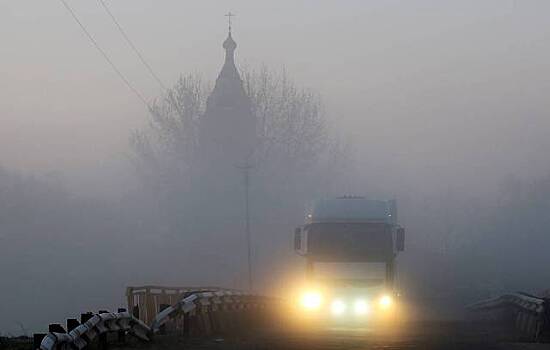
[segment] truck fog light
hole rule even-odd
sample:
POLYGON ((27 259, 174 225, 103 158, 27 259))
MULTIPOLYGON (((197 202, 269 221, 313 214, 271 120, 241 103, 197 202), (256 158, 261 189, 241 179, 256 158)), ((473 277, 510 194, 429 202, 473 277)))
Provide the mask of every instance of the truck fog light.
POLYGON ((314 291, 308 291, 302 295, 301 302, 302 307, 308 310, 315 310, 320 308, 322 302, 322 298, 321 293, 314 291))
POLYGON ((388 295, 385 295, 381 297, 379 301, 379 304, 382 309, 388 309, 393 305, 393 301, 392 297, 388 295))
POLYGON ((342 300, 336 299, 338 300, 334 300, 331 305, 331 310, 332 314, 338 316, 343 314, 346 310, 346 305, 342 300))
POLYGON ((362 315, 367 314, 370 310, 369 304, 368 304, 366 300, 365 300, 359 299, 361 300, 357 300, 354 305, 354 312, 358 315, 362 315))

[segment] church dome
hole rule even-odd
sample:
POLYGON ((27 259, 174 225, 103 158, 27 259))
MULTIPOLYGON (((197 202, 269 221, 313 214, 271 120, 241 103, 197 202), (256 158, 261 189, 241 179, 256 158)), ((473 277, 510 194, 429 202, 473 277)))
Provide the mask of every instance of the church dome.
POLYGON ((237 45, 235 41, 233 39, 231 35, 231 33, 229 33, 227 38, 223 43, 223 47, 225 50, 229 50, 232 51, 236 49, 237 45))

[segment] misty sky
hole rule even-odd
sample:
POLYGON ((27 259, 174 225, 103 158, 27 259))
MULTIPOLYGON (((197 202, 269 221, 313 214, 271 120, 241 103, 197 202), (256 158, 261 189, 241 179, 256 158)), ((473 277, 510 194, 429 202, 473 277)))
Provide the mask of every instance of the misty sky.
MULTIPOLYGON (((239 64, 284 66, 300 85, 320 90, 335 127, 354 140, 360 167, 369 183, 384 188, 415 189, 431 187, 490 188, 505 175, 544 176, 550 169, 547 157, 549 146, 550 38, 549 1, 363 1, 295 1, 186 1, 110 0, 108 5, 165 84, 171 85, 181 73, 199 71, 209 80, 215 79, 223 61, 222 42, 226 35, 225 11, 235 11, 234 33, 239 64)), ((59 1, 0 1, 0 164, 26 172, 62 174, 74 189, 109 192, 132 174, 126 161, 129 132, 144 125, 148 115, 142 103, 128 90, 83 34, 59 1)), ((159 87, 136 58, 96 0, 67 0, 93 35, 140 92, 150 100, 160 93, 159 87)))

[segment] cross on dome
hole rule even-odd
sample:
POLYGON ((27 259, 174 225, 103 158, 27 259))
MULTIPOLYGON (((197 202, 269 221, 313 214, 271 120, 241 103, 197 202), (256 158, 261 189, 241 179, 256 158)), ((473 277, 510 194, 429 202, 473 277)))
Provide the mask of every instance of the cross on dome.
POLYGON ((231 34, 232 24, 232 17, 233 17, 236 15, 230 12, 229 12, 224 16, 228 17, 228 31, 229 35, 231 34))

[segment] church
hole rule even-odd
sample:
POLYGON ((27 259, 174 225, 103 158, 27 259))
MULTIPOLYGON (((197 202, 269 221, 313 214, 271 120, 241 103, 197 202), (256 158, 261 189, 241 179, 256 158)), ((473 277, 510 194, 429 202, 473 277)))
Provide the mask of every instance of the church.
POLYGON ((198 143, 196 158, 198 172, 194 179, 193 193, 188 194, 191 202, 185 210, 191 210, 182 216, 185 220, 185 225, 192 229, 195 237, 201 237, 201 244, 194 249, 195 254, 199 251, 220 266, 218 279, 226 279, 225 283, 240 286, 245 285, 243 270, 248 249, 242 239, 248 228, 247 211, 243 195, 249 189, 243 182, 242 168, 248 165, 257 148, 256 120, 251 102, 244 88, 242 80, 235 63, 235 52, 237 45, 233 38, 230 25, 228 34, 222 46, 225 51, 225 60, 216 80, 213 90, 207 99, 204 113, 199 120, 198 143), (222 246, 223 254, 219 251, 222 246))
POLYGON ((222 45, 225 52, 225 61, 215 83, 214 88, 207 100, 204 114, 200 120, 199 129, 199 145, 198 156, 202 175, 235 173, 235 168, 247 163, 255 150, 256 142, 256 119, 253 113, 251 102, 244 89, 242 80, 235 64, 235 52, 237 45, 232 36, 230 25, 228 35, 222 45))

